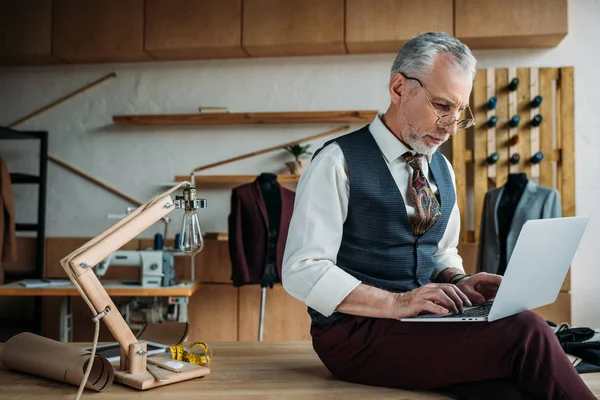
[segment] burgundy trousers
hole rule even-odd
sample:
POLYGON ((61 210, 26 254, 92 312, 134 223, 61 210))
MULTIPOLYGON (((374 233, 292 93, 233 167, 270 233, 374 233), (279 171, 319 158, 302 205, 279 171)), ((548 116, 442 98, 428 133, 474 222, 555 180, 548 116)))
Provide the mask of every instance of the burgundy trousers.
POLYGON ((418 390, 442 390, 465 400, 522 399, 557 399, 584 400, 596 398, 582 380, 566 356, 555 335, 545 321, 534 312, 527 311, 522 313, 493 322, 438 323, 424 322, 402 322, 394 320, 347 316, 338 321, 322 326, 313 326, 311 330, 314 350, 331 373, 339 379, 360 384, 418 390))

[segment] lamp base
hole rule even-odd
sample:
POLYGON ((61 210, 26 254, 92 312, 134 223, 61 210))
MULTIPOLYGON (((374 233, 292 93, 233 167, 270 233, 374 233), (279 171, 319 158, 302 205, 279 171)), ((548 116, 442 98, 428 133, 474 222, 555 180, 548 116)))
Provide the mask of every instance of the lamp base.
POLYGON ((120 370, 118 364, 114 364, 115 370, 115 381, 139 390, 145 390, 167 385, 183 381, 202 377, 210 374, 210 369, 206 367, 192 364, 187 362, 171 360, 162 356, 156 356, 151 359, 162 362, 172 362, 184 365, 177 370, 181 372, 175 372, 161 368, 161 372, 168 377, 168 380, 158 380, 146 370, 139 373, 132 374, 127 371, 120 370))

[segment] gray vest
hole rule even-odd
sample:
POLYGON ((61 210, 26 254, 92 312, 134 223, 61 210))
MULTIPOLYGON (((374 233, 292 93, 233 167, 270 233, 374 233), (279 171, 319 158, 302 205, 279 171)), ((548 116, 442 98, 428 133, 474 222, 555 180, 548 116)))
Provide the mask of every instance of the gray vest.
MULTIPOLYGON (((442 214, 430 229, 419 238, 415 238, 406 211, 405 203, 389 170, 382 153, 367 126, 360 130, 344 135, 326 143, 316 152, 315 156, 326 146, 334 141, 340 146, 346 160, 349 176, 349 200, 347 217, 344 223, 342 241, 337 257, 338 266, 365 284, 393 292, 406 292, 429 283, 436 263, 434 256, 438 249, 438 243, 443 237, 455 200, 455 193, 450 172, 443 156, 438 151, 434 154, 429 167, 439 191, 438 195, 442 209, 442 214)), ((341 318, 344 314, 335 312, 327 318, 309 306, 308 311, 313 324, 318 325, 335 321, 341 318)))

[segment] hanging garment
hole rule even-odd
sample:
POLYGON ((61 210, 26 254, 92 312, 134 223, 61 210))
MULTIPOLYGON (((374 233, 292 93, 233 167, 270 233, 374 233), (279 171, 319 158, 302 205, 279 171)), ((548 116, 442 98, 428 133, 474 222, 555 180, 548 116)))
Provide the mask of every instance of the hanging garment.
POLYGON ((509 182, 501 187, 487 192, 484 199, 478 249, 477 272, 487 272, 497 274, 503 274, 512 253, 521 230, 526 221, 534 219, 557 218, 562 216, 560 196, 556 189, 538 185, 529 179, 523 182, 522 189, 508 178, 509 182), (501 216, 502 222, 498 221, 501 216))
POLYGON ((253 182, 239 186, 233 189, 231 199, 231 209, 228 219, 229 243, 229 252, 232 265, 231 279, 236 287, 246 284, 260 284, 264 286, 271 286, 275 282, 281 282, 281 273, 284 251, 295 198, 295 192, 281 186, 276 180, 276 176, 269 174, 263 174, 253 182))
POLYGON ((3 264, 17 260, 16 229, 14 211, 14 202, 13 193, 9 171, 7 166, 2 158, 0 158, 0 284, 4 284, 4 273, 3 264))

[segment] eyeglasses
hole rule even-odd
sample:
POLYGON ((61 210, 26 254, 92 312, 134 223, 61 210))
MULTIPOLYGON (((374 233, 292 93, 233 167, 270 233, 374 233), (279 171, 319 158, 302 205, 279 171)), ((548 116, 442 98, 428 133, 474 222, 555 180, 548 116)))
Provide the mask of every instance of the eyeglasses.
POLYGON ((438 114, 430 99, 426 89, 419 79, 410 77, 404 75, 406 79, 416 80, 422 88, 431 107, 437 117, 436 126, 442 128, 446 127, 456 122, 457 122, 457 130, 463 130, 469 128, 475 124, 475 120, 472 112, 469 106, 467 104, 467 108, 471 117, 471 118, 462 119, 458 119, 453 115, 450 114, 441 116, 438 114))

